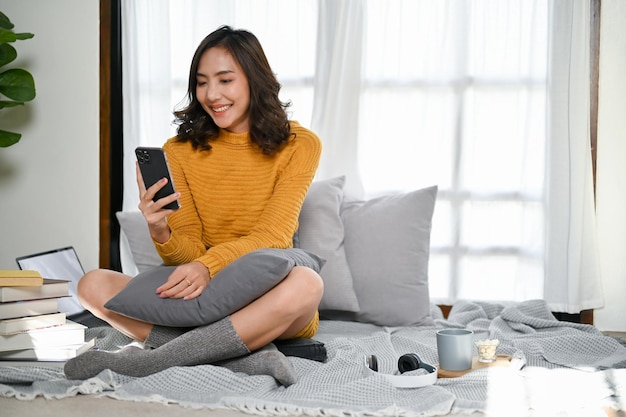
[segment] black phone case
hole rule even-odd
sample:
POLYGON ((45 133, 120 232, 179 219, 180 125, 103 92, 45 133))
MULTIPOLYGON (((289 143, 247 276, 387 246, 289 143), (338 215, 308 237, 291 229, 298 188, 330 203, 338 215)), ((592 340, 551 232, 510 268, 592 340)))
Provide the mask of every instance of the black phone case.
MULTIPOLYGON (((146 188, 148 188, 163 178, 167 178, 168 182, 163 188, 158 191, 153 199, 154 202, 162 198, 168 196, 175 192, 174 184, 170 172, 165 153, 161 148, 151 147, 137 147, 135 151, 136 156, 146 188)), ((180 208, 179 201, 174 201, 163 208, 176 210, 180 208)))

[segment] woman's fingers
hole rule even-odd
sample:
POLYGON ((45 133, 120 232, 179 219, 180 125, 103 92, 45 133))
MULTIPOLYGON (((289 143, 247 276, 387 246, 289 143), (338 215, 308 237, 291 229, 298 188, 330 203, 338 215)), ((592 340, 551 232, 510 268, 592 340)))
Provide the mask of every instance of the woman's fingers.
POLYGON ((166 289, 163 286, 156 290, 158 292, 161 298, 172 298, 174 299, 183 298, 186 300, 190 300, 202 294, 204 287, 191 283, 191 281, 183 280, 166 289))
POLYGON ((167 281, 156 290, 161 298, 184 298, 188 300, 198 297, 204 290, 208 281, 208 270, 204 265, 199 262, 194 262, 182 265, 176 268, 173 273, 169 276, 167 281))
POLYGON ((135 162, 136 174, 136 178, 139 191, 140 197, 145 193, 146 189, 138 162, 135 162))
MULTIPOLYGON (((180 197, 180 193, 176 192, 154 201, 155 194, 164 187, 168 182, 167 178, 162 178, 147 189, 143 188, 143 193, 140 188, 140 203, 139 207, 142 212, 149 209, 152 211, 157 211, 162 209, 167 205, 175 201, 180 197)), ((173 213, 176 210, 167 209, 169 214, 173 213)))

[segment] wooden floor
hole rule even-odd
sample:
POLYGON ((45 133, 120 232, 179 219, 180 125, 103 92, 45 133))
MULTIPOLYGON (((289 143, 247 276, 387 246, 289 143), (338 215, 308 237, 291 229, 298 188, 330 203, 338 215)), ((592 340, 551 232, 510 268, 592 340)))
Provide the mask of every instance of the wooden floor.
POLYGON ((111 398, 79 395, 74 397, 70 397, 57 400, 53 399, 49 400, 39 397, 33 400, 20 400, 13 398, 0 398, 0 408, 2 416, 17 416, 40 417, 58 416, 67 417, 110 417, 114 416, 133 417, 157 416, 178 417, 194 417, 198 416, 215 417, 239 417, 251 415, 236 411, 223 409, 212 410, 208 409, 194 409, 182 407, 177 404, 171 404, 167 405, 156 403, 125 401, 118 400, 111 398))

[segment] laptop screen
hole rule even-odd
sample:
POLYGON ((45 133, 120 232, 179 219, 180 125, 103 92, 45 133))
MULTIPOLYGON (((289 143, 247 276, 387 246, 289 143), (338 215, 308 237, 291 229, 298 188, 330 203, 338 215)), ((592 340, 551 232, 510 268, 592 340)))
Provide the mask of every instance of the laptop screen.
POLYGON ((77 283, 84 274, 84 271, 77 255, 73 247, 66 247, 40 253, 18 257, 16 260, 20 269, 25 270, 36 270, 45 278, 59 279, 69 281, 69 292, 71 297, 59 298, 59 310, 71 314, 82 312, 85 309, 79 304, 77 293, 77 283))

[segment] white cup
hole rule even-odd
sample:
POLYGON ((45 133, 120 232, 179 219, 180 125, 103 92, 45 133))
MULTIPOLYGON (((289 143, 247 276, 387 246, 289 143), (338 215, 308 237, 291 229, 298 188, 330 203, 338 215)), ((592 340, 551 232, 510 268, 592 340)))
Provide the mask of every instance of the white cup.
POLYGON ((473 353, 473 331, 465 329, 443 329, 436 332, 437 347, 439 359, 439 367, 444 370, 453 371, 461 371, 471 369, 473 353))

